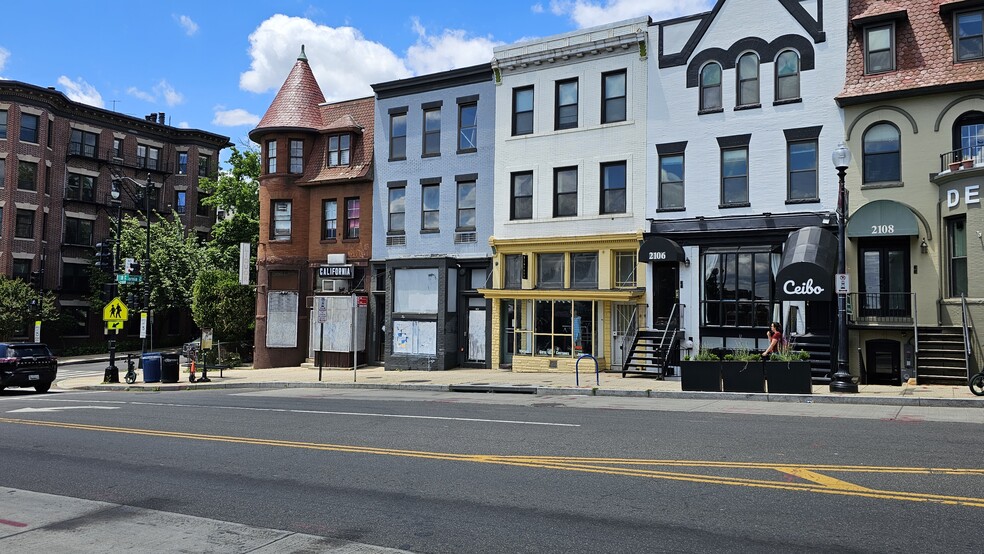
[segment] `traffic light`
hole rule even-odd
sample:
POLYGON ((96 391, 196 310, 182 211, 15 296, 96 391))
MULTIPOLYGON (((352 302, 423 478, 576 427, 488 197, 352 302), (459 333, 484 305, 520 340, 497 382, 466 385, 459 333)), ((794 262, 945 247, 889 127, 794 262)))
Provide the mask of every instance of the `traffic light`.
POLYGON ((95 264, 98 269, 108 273, 112 273, 114 269, 113 258, 113 254, 111 245, 105 242, 101 242, 95 245, 95 264))
POLYGON ((32 271, 30 275, 30 283, 31 287, 39 291, 41 287, 41 275, 40 271, 32 271))
POLYGON ((140 262, 131 258, 127 258, 125 272, 128 275, 140 275, 141 270, 140 266, 140 262))

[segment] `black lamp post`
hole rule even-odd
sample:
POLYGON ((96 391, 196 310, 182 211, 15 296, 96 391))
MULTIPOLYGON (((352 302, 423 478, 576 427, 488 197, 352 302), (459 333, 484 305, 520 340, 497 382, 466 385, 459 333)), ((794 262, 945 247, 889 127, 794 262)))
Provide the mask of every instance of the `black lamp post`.
MULTIPOLYGON (((119 263, 121 252, 122 212, 121 214, 120 188, 121 184, 118 180, 114 180, 111 185, 111 203, 116 207, 116 223, 115 254, 113 257, 112 274, 113 280, 110 286, 111 291, 110 296, 116 299, 118 287, 116 280, 116 274, 119 268, 119 263)), ((114 330, 108 341, 109 363, 104 373, 104 382, 111 383, 119 383, 119 371, 115 363, 116 347, 116 342, 115 338, 118 331, 114 330)))
MULTIPOLYGON (((848 200, 845 188, 845 175, 851 161, 851 152, 842 141, 832 153, 833 166, 838 170, 838 200, 837 213, 838 235, 838 265, 837 270, 840 275, 846 273, 846 236, 845 223, 848 210, 848 200)), ((857 393, 859 388, 854 382, 849 371, 847 358, 848 340, 846 304, 847 297, 846 293, 838 293, 837 328, 838 332, 837 345, 837 367, 829 386, 830 392, 857 393)))
MULTIPOLYGON (((150 280, 151 260, 151 230, 150 226, 152 205, 151 204, 151 192, 155 187, 148 172, 146 183, 142 184, 131 177, 122 176, 113 182, 112 194, 114 202, 118 202, 124 179, 129 181, 136 187, 144 189, 142 201, 146 224, 146 257, 140 262, 141 274, 141 284, 143 295, 141 311, 146 313, 147 322, 146 332, 141 339, 141 357, 148 349, 148 336, 150 340, 150 345, 152 349, 152 323, 150 318, 151 308, 151 285, 150 280)), ((121 234, 122 229, 119 203, 117 203, 118 238, 121 234)), ((118 241, 117 246, 117 258, 119 258, 119 250, 120 246, 118 241)), ((128 191, 130 198, 134 200, 134 196, 128 191)))

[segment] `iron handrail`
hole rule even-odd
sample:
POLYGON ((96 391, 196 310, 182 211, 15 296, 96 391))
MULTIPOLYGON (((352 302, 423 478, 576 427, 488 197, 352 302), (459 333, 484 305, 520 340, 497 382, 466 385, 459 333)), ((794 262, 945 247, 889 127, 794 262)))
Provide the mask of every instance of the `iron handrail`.
POLYGON ((964 352, 965 364, 968 380, 971 378, 970 355, 971 351, 968 320, 968 307, 965 293, 961 295, 961 307, 962 327, 964 342, 964 352))
MULTIPOLYGON (((913 312, 913 322, 914 340, 915 344, 914 348, 916 356, 918 360, 919 346, 918 317, 917 307, 918 305, 916 299, 916 293, 912 293, 911 299, 913 312)), ((918 367, 915 363, 914 361, 914 367, 918 367)))

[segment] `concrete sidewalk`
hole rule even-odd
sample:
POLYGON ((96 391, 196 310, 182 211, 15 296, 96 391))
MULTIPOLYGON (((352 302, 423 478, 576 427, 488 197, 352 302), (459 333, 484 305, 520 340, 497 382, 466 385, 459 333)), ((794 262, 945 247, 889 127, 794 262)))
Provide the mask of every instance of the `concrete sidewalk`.
MULTIPOLYGON (((80 377, 56 380, 56 387, 61 389, 151 391, 170 391, 227 388, 365 388, 466 392, 489 392, 558 395, 631 396, 637 397, 731 399, 762 401, 897 405, 984 408, 984 397, 975 397, 966 386, 922 385, 887 386, 883 385, 859 385, 859 394, 830 393, 828 385, 813 385, 813 395, 694 392, 682 391, 679 377, 661 380, 641 375, 629 375, 624 378, 618 373, 599 373, 582 371, 579 376, 566 372, 522 373, 489 369, 457 369, 445 371, 385 371, 383 367, 369 366, 357 370, 323 369, 320 382, 318 367, 300 367, 265 369, 239 368, 220 371, 208 370, 209 383, 189 383, 187 368, 182 367, 179 383, 144 383, 138 369, 138 381, 132 385, 121 384, 101 384, 102 376, 80 377)), ((61 365, 77 363, 75 359, 65 359, 61 365)), ((90 362, 105 358, 93 357, 82 360, 90 362)), ((121 369, 121 379, 126 369, 121 369)))

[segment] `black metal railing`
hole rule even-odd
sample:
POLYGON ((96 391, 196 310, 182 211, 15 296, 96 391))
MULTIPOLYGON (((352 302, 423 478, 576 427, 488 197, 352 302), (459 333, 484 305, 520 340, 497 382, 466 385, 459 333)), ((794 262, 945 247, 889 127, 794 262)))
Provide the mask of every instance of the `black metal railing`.
POLYGON ((954 171, 976 167, 984 167, 984 145, 978 145, 978 146, 962 148, 941 154, 941 171, 954 171))
POLYGON ((851 315, 854 323, 901 323, 908 324, 913 322, 914 304, 914 293, 904 292, 880 292, 876 293, 861 292, 850 294, 851 304, 851 315))

